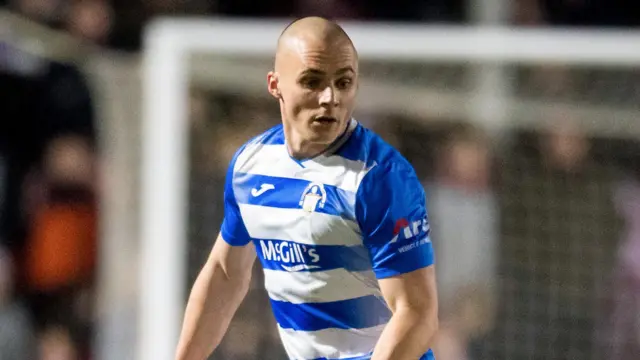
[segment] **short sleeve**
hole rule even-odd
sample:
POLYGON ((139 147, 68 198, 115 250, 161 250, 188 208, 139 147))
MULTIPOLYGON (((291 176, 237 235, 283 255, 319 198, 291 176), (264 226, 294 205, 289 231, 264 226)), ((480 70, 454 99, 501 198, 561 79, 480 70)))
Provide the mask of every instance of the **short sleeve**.
POLYGON ((251 239, 245 225, 235 196, 233 183, 234 179, 234 171, 235 165, 238 155, 242 152, 243 148, 241 148, 234 156, 227 171, 224 189, 224 217, 221 228, 221 234, 223 239, 229 244, 233 246, 243 246, 249 243, 251 239))
POLYGON ((384 278, 410 272, 434 264, 434 252, 430 237, 430 227, 427 213, 425 192, 413 169, 408 165, 397 165, 383 166, 377 165, 364 178, 358 190, 356 198, 356 216, 362 232, 363 242, 369 253, 371 259, 373 270, 378 278, 384 278))

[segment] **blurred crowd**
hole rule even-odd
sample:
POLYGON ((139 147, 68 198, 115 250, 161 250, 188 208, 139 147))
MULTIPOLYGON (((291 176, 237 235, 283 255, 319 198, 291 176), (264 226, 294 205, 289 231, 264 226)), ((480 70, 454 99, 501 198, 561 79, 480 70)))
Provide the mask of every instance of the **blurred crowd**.
POLYGON ((96 259, 97 205, 95 199, 96 186, 94 112, 90 90, 82 73, 72 65, 34 61, 30 66, 0 67, 0 359, 14 360, 43 359, 85 359, 89 352, 93 288, 96 259))
POLYGON ((7 359, 58 359, 83 359, 87 353, 90 338, 92 297, 96 259, 97 205, 95 199, 96 191, 94 115, 90 93, 82 74, 75 68, 60 64, 47 64, 38 69, 37 74, 0 72, 0 293, 0 359, 7 359))
MULTIPOLYGON (((278 0, 257 2, 248 0, 18 0, 0 0, 0 4, 33 20, 66 31, 81 38, 111 48, 136 52, 141 46, 141 35, 145 24, 154 17, 164 15, 188 15, 205 16, 279 18, 317 15, 339 19, 442 23, 466 23, 474 20, 473 10, 480 5, 478 1, 451 0, 379 0, 374 2, 362 0, 278 0)), ((514 0, 504 2, 510 9, 506 22, 517 25, 617 26, 636 26, 640 24, 640 5, 632 0, 514 0)))
MULTIPOLYGON (((640 319, 629 314, 640 314, 640 149, 637 142, 587 136, 566 113, 547 120, 541 131, 516 131, 497 142, 482 129, 458 122, 426 121, 396 114, 380 114, 358 118, 396 146, 415 165, 427 191, 434 243, 437 252, 441 311, 441 329, 435 345, 439 360, 492 359, 587 359, 634 360, 640 353, 640 319)), ((99 205, 96 200, 100 187, 99 152, 94 91, 80 68, 23 53, 0 40, 0 360, 89 360, 95 328, 95 300, 99 205)), ((247 17, 284 17, 316 15, 345 19, 464 24, 472 21, 470 2, 459 0, 404 0, 368 2, 363 0, 282 0, 259 2, 244 0, 0 0, 0 5, 24 17, 105 49, 139 53, 144 25, 158 15, 192 15, 247 17)), ((242 142, 280 121, 275 103, 264 100, 194 89, 191 100, 192 140, 191 191, 189 285, 203 261, 222 220, 222 185, 228 160, 242 142)), ((510 3, 510 24, 521 26, 635 26, 640 24, 640 4, 630 0, 515 0, 510 3)), ((262 273, 256 269, 252 288, 215 359, 284 359, 262 289, 262 273)), ((555 67, 536 72, 549 97, 569 94, 578 79, 590 84, 592 79, 555 67)), ((620 95, 604 80, 597 92, 589 95, 599 99, 620 95)), ((621 95, 634 102, 640 91, 621 95)))

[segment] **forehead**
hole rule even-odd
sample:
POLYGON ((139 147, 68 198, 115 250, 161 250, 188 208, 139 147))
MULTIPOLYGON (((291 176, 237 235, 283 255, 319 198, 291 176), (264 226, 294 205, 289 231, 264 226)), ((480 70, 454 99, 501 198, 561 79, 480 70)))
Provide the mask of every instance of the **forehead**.
POLYGON ((286 66, 285 71, 290 71, 296 73, 309 69, 316 69, 330 73, 336 70, 350 66, 357 71, 357 57, 352 44, 347 40, 332 41, 304 38, 296 38, 291 40, 287 47, 286 66))

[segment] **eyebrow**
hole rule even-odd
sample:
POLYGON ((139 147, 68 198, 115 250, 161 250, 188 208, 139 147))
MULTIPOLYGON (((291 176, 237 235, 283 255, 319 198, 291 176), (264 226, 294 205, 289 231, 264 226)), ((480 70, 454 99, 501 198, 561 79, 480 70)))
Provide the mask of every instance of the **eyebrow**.
MULTIPOLYGON (((309 75, 326 75, 326 72, 321 70, 312 68, 308 68, 301 73, 300 76, 309 75)), ((336 71, 336 74, 340 75, 349 72, 355 73, 355 71, 352 66, 346 66, 336 71)))
POLYGON ((351 66, 347 66, 345 67, 340 69, 335 73, 338 74, 343 74, 347 72, 350 72, 355 73, 355 71, 353 67, 351 66))

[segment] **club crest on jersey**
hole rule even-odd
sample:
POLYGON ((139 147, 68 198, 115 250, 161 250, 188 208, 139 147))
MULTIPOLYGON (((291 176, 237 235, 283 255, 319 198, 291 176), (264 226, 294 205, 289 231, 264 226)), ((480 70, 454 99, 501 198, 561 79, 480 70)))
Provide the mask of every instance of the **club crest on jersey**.
POLYGON ((310 213, 315 211, 318 207, 323 208, 325 204, 327 196, 325 189, 323 184, 319 183, 312 182, 304 190, 300 199, 299 204, 305 211, 310 213))

